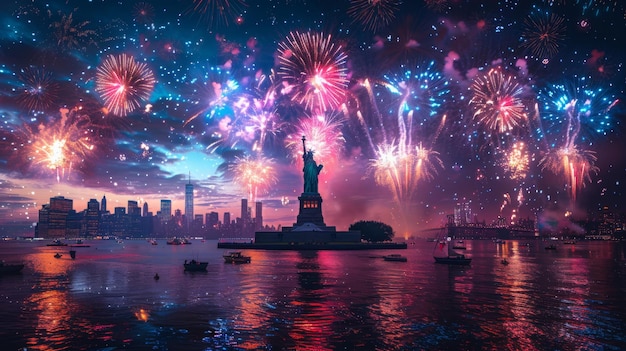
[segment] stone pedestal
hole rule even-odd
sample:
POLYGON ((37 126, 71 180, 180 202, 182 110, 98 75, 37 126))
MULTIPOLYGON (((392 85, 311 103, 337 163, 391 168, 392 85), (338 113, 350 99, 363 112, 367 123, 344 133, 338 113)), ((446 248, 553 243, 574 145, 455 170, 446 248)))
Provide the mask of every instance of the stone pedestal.
POLYGON ((294 227, 302 226, 306 223, 311 223, 323 228, 326 227, 323 217, 322 212, 322 199, 319 193, 302 193, 300 197, 298 197, 300 205, 296 223, 294 223, 294 227))

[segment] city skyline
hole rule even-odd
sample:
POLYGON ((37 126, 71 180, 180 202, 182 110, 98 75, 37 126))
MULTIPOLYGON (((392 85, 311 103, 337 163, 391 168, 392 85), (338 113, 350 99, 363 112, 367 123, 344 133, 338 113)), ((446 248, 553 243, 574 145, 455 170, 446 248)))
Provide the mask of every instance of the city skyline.
POLYGON ((2 16, 8 28, 0 34, 0 119, 0 197, 0 229, 13 233, 32 232, 39 208, 53 196, 64 196, 82 204, 106 195, 109 209, 132 202, 158 209, 162 198, 171 200, 171 211, 238 213, 241 198, 263 203, 263 222, 272 225, 290 225, 298 213, 298 197, 302 190, 302 136, 322 168, 319 187, 326 221, 342 229, 359 220, 379 220, 406 234, 441 225, 459 202, 469 202, 481 219, 508 218, 579 215, 606 207, 622 215, 626 167, 624 132, 624 56, 626 20, 623 3, 598 1, 476 1, 360 2, 239 1, 238 9, 217 14, 187 2, 156 1, 103 3, 35 0, 26 4, 19 1, 4 2, 2 16), (188 185, 192 185, 193 203, 189 208, 188 185))

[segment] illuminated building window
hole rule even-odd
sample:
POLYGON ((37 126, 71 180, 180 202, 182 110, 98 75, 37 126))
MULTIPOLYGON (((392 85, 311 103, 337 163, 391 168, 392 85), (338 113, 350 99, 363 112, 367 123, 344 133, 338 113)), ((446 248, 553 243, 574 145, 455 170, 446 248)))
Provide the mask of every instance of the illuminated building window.
POLYGON ((314 201, 307 200, 303 201, 303 208, 317 208, 318 206, 318 205, 317 201, 314 201))

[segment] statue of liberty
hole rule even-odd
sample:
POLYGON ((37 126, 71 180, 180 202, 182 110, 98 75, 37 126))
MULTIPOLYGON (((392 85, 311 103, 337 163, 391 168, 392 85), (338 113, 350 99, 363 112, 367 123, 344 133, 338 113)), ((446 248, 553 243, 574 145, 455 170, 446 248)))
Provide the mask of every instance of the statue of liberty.
POLYGON ((303 152, 304 168, 303 167, 304 176, 304 193, 318 193, 318 176, 320 172, 324 165, 317 165, 313 157, 313 153, 311 150, 307 151, 305 144, 305 136, 302 137, 304 154, 303 152))

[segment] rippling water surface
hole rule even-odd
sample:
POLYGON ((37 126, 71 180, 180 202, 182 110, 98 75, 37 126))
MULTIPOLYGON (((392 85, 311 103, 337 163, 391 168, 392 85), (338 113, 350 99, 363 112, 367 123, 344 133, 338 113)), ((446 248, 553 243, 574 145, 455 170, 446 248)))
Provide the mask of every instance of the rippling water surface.
POLYGON ((473 256, 472 267, 456 267, 435 264, 432 257, 433 243, 418 240, 402 251, 246 251, 252 258, 252 263, 237 265, 225 264, 215 241, 196 241, 186 246, 154 245, 142 240, 131 240, 120 243, 113 241, 89 241, 90 247, 77 248, 76 260, 71 259, 67 247, 47 247, 44 242, 0 241, 0 258, 6 261, 24 261, 27 265, 21 274, 0 276, 0 338, 3 350, 242 350, 246 349, 309 350, 367 349, 374 350, 626 350, 626 244, 617 242, 581 242, 574 245, 560 245, 556 251, 545 250, 541 241, 496 243, 488 241, 466 241, 467 252, 473 256), (184 273, 182 264, 186 258, 208 261, 208 272, 184 273), (408 257, 408 262, 386 262, 380 257, 388 253, 400 253, 408 257), (54 258, 55 252, 63 253, 63 258, 54 258), (510 265, 499 264, 504 256, 510 265))

